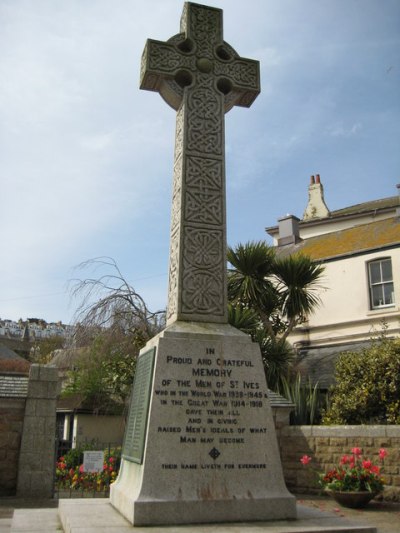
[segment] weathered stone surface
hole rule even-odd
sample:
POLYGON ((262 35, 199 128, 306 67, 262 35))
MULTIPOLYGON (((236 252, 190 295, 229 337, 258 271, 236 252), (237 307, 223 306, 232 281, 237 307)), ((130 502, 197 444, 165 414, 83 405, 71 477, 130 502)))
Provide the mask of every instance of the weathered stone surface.
POLYGON ((260 92, 259 65, 257 61, 241 58, 234 49, 223 40, 222 29, 222 10, 187 2, 184 6, 181 22, 181 32, 166 42, 148 40, 142 58, 141 88, 159 92, 172 107, 177 110, 170 243, 169 285, 167 319, 168 324, 178 320, 227 323, 225 169, 224 114, 236 105, 249 107, 260 92))
POLYGON ((17 491, 17 495, 21 497, 38 498, 52 498, 52 492, 54 472, 56 404, 58 372, 56 368, 32 364, 30 372, 25 412, 19 456, 17 491))
POLYGON ((121 476, 111 488, 111 502, 132 524, 139 525, 279 519, 295 517, 295 500, 287 491, 284 482, 259 348, 245 335, 227 325, 215 327, 211 324, 195 325, 193 335, 189 335, 191 324, 175 323, 150 342, 145 350, 156 346, 156 359, 147 432, 145 457, 142 465, 124 460, 121 476))
POLYGON ((123 463, 118 480, 111 486, 111 502, 134 526, 149 525, 268 520, 296 517, 295 498, 288 493, 284 481, 259 347, 248 336, 227 325, 226 235, 224 114, 236 105, 249 107, 260 92, 258 61, 241 58, 223 39, 221 10, 187 2, 184 7, 181 22, 181 33, 164 42, 148 40, 142 57, 141 88, 158 92, 177 111, 171 224, 167 328, 142 350, 138 363, 138 375, 125 438, 123 463), (154 349, 156 353, 152 385, 149 376, 154 349), (147 418, 148 394, 150 398, 147 418))

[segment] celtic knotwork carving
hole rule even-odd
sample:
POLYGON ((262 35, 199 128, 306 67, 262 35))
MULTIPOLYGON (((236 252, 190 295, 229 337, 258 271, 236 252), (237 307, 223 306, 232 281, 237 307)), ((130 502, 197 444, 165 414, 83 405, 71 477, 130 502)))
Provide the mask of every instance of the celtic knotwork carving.
POLYGON ((219 225, 223 223, 223 193, 222 186, 223 168, 221 160, 201 157, 188 156, 186 160, 186 178, 185 182, 186 186, 185 203, 185 221, 192 222, 219 225))
POLYGON ((185 199, 185 221, 193 223, 213 224, 213 225, 222 223, 222 200, 220 194, 216 194, 215 192, 206 190, 203 192, 186 192, 185 199))
POLYGON ((179 254, 179 227, 175 232, 171 232, 170 243, 169 273, 168 292, 168 296, 167 319, 171 318, 175 314, 177 310, 178 286, 178 276, 179 254))
POLYGON ((184 110, 182 106, 177 113, 176 118, 175 144, 175 150, 174 157, 175 161, 182 155, 183 145, 183 140, 184 118, 184 110))
POLYGON ((258 63, 254 61, 236 59, 235 61, 227 63, 219 62, 215 63, 214 72, 216 76, 225 76, 230 79, 237 86, 242 86, 248 89, 251 88, 257 89, 259 87, 258 70, 258 63))
POLYGON ((221 190, 222 185, 223 167, 221 159, 213 159, 204 157, 188 156, 187 158, 186 181, 186 185, 191 187, 206 188, 204 187, 221 190))
POLYGON ((179 159, 175 161, 174 169, 173 188, 172 204, 171 215, 171 232, 175 231, 175 228, 179 225, 180 221, 181 208, 182 202, 182 196, 181 192, 182 186, 182 159, 180 156, 179 159))
POLYGON ((219 11, 209 9, 204 6, 195 5, 193 4, 189 14, 189 21, 186 23, 187 17, 183 14, 183 25, 186 29, 181 28, 182 31, 186 31, 196 43, 198 52, 198 56, 205 57, 211 59, 213 56, 213 51, 215 44, 220 42, 222 37, 222 18, 219 11))
POLYGON ((186 227, 186 232, 184 238, 184 250, 183 252, 185 261, 194 268, 210 269, 216 266, 220 267, 223 262, 222 252, 223 248, 223 235, 222 230, 201 229, 193 227, 186 227))
POLYGON ((182 297, 182 313, 192 314, 217 315, 223 316, 225 310, 224 293, 221 289, 223 276, 217 271, 214 272, 193 270, 185 273, 183 280, 182 297))
POLYGON ((223 137, 222 133, 223 125, 223 95, 219 94, 209 86, 212 81, 210 78, 203 83, 192 89, 188 97, 188 106, 191 119, 188 124, 188 132, 187 147, 189 151, 196 151, 209 154, 222 155, 222 145, 223 137))
POLYGON ((241 58, 230 45, 223 41, 222 28, 222 10, 185 1, 181 22, 181 32, 165 42, 148 40, 143 55, 141 67, 141 88, 158 91, 167 103, 177 111, 174 169, 173 202, 171 216, 171 231, 167 323, 177 320, 197 320, 226 322, 226 275, 224 143, 224 114, 234 105, 251 105, 259 91, 259 75, 257 62, 241 58))
POLYGON ((176 50, 174 46, 169 44, 163 44, 156 41, 149 41, 148 45, 149 63, 149 69, 153 71, 165 72, 171 75, 179 69, 186 68, 192 70, 195 68, 195 58, 192 56, 184 55, 176 50))

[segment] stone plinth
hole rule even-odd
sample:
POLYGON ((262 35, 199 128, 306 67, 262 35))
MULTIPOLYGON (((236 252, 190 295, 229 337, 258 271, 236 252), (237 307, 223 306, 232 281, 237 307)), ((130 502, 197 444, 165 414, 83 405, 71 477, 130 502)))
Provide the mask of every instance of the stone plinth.
MULTIPOLYGON (((148 417, 143 442, 143 457, 128 458, 130 441, 129 426, 133 432, 138 427, 139 419, 129 420, 124 449, 124 455, 120 476, 111 488, 111 502, 133 525, 148 525, 269 520, 296 518, 295 498, 288 493, 284 483, 259 346, 251 342, 248 336, 227 325, 177 322, 149 342, 139 359, 155 348, 154 373, 149 391, 141 391, 149 396, 148 417)), ((146 418, 146 412, 137 415, 146 418)))

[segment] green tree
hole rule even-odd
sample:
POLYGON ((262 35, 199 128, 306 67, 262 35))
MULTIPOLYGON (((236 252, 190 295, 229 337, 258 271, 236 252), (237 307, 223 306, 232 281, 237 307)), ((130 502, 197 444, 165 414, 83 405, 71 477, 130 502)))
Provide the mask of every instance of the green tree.
POLYGON ((323 418, 323 424, 370 424, 377 423, 400 424, 400 340, 382 338, 372 341, 370 346, 360 351, 342 353, 337 360, 335 370, 335 385, 331 387, 329 406, 323 418))
POLYGON ((114 409, 118 405, 124 405, 130 393, 136 366, 136 359, 142 344, 137 342, 133 334, 122 332, 118 335, 115 330, 106 329, 94 337, 87 346, 78 348, 78 356, 74 358, 74 364, 68 375, 68 382, 64 390, 63 395, 79 394, 84 401, 104 410, 114 409))
POLYGON ((54 354, 55 350, 62 349, 66 344, 66 339, 58 335, 54 335, 46 338, 35 341, 34 345, 31 350, 31 358, 34 363, 45 364, 49 363, 54 354))
POLYGON ((322 265, 313 262, 309 257, 299 254, 282 258, 277 256, 274 248, 262 241, 239 244, 234 248, 228 247, 228 261, 232 267, 228 269, 228 297, 232 310, 229 315, 230 324, 245 331, 237 318, 246 311, 252 311, 256 318, 256 326, 250 329, 251 335, 260 345, 269 386, 276 389, 280 384, 280 377, 287 374, 293 355, 291 348, 287 341, 288 336, 294 328, 316 309, 320 302, 318 292, 321 287, 320 282, 324 269, 322 265))
POLYGON ((150 312, 142 298, 122 274, 115 261, 110 258, 97 258, 81 264, 78 269, 91 269, 94 275, 89 278, 72 280, 72 295, 81 299, 75 317, 76 325, 72 348, 78 351, 79 356, 74 358, 74 366, 69 373, 69 381, 65 389, 64 394, 79 393, 85 399, 94 403, 99 407, 107 407, 116 402, 121 404, 125 402, 132 386, 138 353, 148 340, 158 333, 165 325, 165 311, 150 312))

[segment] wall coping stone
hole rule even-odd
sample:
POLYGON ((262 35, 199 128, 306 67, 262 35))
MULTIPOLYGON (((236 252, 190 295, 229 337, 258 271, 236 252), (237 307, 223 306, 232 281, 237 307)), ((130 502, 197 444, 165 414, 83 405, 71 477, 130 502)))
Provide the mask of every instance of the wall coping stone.
POLYGON ((281 429, 282 436, 297 436, 301 435, 305 437, 380 437, 396 437, 400 438, 400 425, 341 425, 339 426, 287 426, 281 429))

